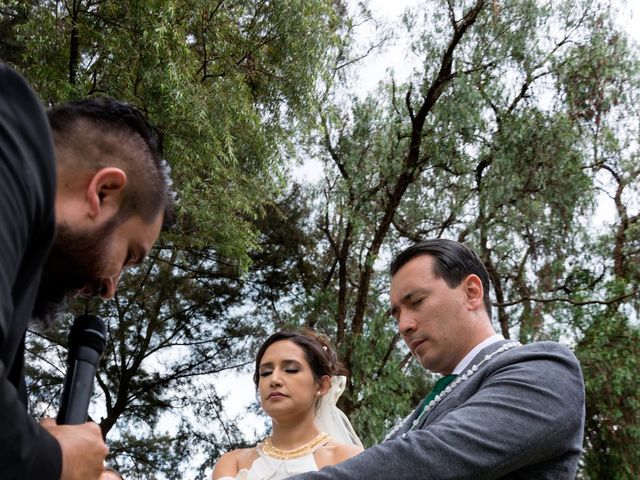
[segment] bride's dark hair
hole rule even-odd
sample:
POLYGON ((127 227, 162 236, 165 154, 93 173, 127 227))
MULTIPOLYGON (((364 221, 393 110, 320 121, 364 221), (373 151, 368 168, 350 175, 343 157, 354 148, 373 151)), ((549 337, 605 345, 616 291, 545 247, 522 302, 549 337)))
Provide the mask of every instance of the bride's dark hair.
POLYGON ((327 375, 331 377, 338 375, 346 375, 346 369, 340 362, 334 349, 326 336, 311 330, 297 331, 284 330, 272 334, 261 346, 257 354, 253 379, 256 386, 258 386, 259 380, 259 369, 261 360, 268 347, 277 341, 287 340, 291 341, 301 348, 316 380, 320 381, 323 376, 327 375))

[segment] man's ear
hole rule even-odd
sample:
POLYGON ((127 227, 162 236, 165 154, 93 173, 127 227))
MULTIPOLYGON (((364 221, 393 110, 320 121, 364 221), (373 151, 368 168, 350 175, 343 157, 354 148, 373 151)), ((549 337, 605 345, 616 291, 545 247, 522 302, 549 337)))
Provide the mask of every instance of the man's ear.
POLYGON ((320 380, 318 384, 318 389, 317 394, 318 396, 322 396, 326 394, 330 389, 331 385, 331 377, 328 375, 324 375, 320 380))
POLYGON ((484 300, 484 291, 481 279, 476 274, 470 274, 463 280, 464 284, 464 289, 468 305, 471 310, 476 310, 484 307, 483 298, 484 300))
POLYGON ((127 177, 124 171, 115 167, 105 167, 94 173, 86 189, 86 197, 90 207, 89 216, 93 219, 97 219, 101 217, 111 218, 119 209, 123 192, 127 182, 127 177))

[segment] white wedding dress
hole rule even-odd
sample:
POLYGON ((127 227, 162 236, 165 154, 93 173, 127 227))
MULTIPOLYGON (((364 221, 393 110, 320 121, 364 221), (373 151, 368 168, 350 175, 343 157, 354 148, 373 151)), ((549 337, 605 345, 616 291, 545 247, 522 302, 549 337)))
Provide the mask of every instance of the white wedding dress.
POLYGON ((329 437, 307 454, 303 456, 292 459, 284 460, 275 458, 268 455, 263 451, 260 443, 255 447, 259 456, 253 463, 249 469, 242 469, 235 477, 227 476, 222 477, 218 480, 281 480, 302 473, 319 470, 318 469, 314 456, 315 451, 330 441, 329 437))

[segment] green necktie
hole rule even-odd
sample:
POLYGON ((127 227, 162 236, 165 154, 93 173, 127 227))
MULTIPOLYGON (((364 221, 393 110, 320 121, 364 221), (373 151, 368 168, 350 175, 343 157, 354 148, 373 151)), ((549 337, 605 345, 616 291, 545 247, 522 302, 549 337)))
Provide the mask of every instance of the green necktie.
POLYGON ((458 376, 455 374, 450 374, 442 377, 437 381, 432 389, 426 397, 424 401, 419 415, 421 415, 427 405, 439 394, 458 376))

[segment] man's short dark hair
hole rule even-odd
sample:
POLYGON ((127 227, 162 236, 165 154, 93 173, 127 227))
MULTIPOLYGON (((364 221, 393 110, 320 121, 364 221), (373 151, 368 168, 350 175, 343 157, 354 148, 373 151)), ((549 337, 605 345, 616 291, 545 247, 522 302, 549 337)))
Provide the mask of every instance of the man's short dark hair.
POLYGON ((138 215, 148 224, 163 210, 163 228, 169 228, 175 222, 174 203, 174 194, 171 187, 170 169, 163 157, 162 139, 158 131, 143 115, 136 107, 109 97, 100 97, 61 104, 49 110, 47 114, 56 146, 79 152, 81 154, 73 157, 82 164, 69 166, 73 168, 84 168, 96 170, 111 166, 121 168, 127 175, 127 186, 123 194, 123 199, 118 216, 123 220, 133 215, 138 215), (91 148, 98 148, 102 154, 112 153, 114 149, 121 149, 127 155, 118 155, 116 163, 111 160, 109 164, 101 164, 101 155, 83 155, 82 150, 88 148, 87 143, 91 143, 91 148))
POLYGON ((395 256, 390 265, 390 273, 392 278, 401 267, 417 256, 424 255, 429 255, 433 257, 433 273, 436 278, 442 278, 450 288, 456 288, 469 274, 475 274, 480 278, 483 288, 483 299, 486 311, 491 319, 490 281, 488 273, 483 263, 475 252, 461 243, 446 239, 429 239, 417 243, 407 248, 395 256))

